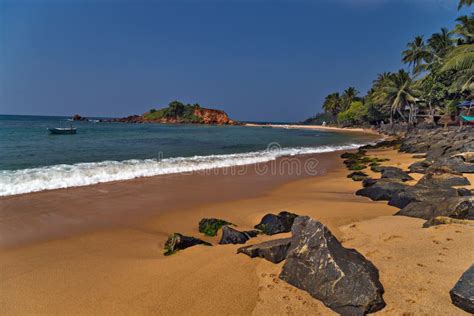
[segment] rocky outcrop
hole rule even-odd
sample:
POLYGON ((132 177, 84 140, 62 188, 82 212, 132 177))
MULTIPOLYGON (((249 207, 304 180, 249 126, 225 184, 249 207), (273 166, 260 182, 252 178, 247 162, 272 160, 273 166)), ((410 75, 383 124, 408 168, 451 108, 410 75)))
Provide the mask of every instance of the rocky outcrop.
POLYGON ((174 124, 202 124, 225 125, 239 125, 240 123, 229 118, 226 112, 219 110, 200 107, 199 105, 186 105, 177 101, 175 101, 170 103, 168 108, 163 108, 158 110, 154 109, 141 115, 134 115, 122 118, 108 120, 108 122, 137 123, 151 123, 174 124))
POLYGON ((292 230, 292 241, 280 278, 296 287, 308 292, 312 296, 322 301, 326 306, 343 315, 362 315, 380 310, 386 305, 383 299, 384 288, 380 282, 377 268, 354 249, 345 249, 323 224, 308 217, 299 217, 295 220, 292 230))
POLYGON ((381 175, 382 173, 381 178, 396 179, 397 179, 401 181, 406 181, 413 180, 413 178, 406 172, 399 168, 395 167, 380 167, 381 175))
POLYGON ((197 245, 202 245, 211 246, 211 244, 207 242, 197 238, 182 235, 178 233, 173 233, 175 234, 170 235, 164 246, 164 255, 167 256, 173 254, 179 250, 181 250, 197 245))
POLYGON ((88 121, 88 119, 78 114, 75 114, 72 118, 73 121, 88 121))
POLYGON ((469 269, 465 271, 461 277, 457 282, 454 287, 450 292, 451 299, 453 304, 468 313, 474 314, 474 265, 471 265, 469 269))
POLYGON ((265 234, 269 235, 273 235, 279 233, 290 232, 292 226, 295 219, 298 215, 290 212, 282 211, 278 215, 272 214, 268 214, 263 217, 259 224, 256 225, 255 228, 261 230, 265 234))
MULTIPOLYGON (((356 195, 363 196, 367 197, 375 201, 379 201, 383 200, 387 201, 391 200, 394 195, 404 190, 409 186, 404 184, 397 180, 389 179, 381 179, 379 180, 375 180, 375 183, 369 185, 357 191, 356 190, 356 195)), ((366 184, 370 184, 367 181, 366 184)))
POLYGON ((199 108, 194 111, 194 115, 200 118, 201 118, 202 122, 200 123, 205 124, 228 125, 236 125, 237 123, 236 121, 232 120, 228 117, 227 113, 221 110, 199 108))
POLYGON ((221 219, 211 218, 203 218, 199 223, 199 232, 204 234, 207 236, 216 236, 218 231, 222 226, 227 225, 233 225, 233 224, 227 221, 221 219))
POLYGON ((444 216, 459 219, 474 219, 474 197, 443 197, 439 200, 433 201, 432 200, 411 202, 395 214, 396 215, 406 216, 424 219, 428 221, 438 216, 444 216))
POLYGON ((242 253, 247 255, 252 258, 258 257, 263 258, 273 263, 278 263, 282 261, 286 258, 288 250, 291 244, 291 238, 286 238, 282 239, 278 239, 269 241, 254 245, 239 248, 236 253, 242 253))
POLYGON ((417 185, 427 186, 432 187, 443 187, 443 188, 455 186, 462 186, 471 185, 467 178, 460 175, 449 173, 439 173, 441 174, 433 173, 427 173, 418 181, 417 185))
POLYGON ((259 233, 259 231, 254 230, 241 232, 228 226, 223 226, 222 229, 222 236, 220 242, 219 240, 219 244, 244 244, 245 242, 251 238, 256 237, 259 233))

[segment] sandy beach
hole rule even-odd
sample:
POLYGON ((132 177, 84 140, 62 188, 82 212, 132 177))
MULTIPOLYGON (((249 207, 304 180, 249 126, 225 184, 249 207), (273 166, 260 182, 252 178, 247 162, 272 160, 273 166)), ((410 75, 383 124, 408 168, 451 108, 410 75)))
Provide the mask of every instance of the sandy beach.
MULTIPOLYGON (((215 174, 162 176, 62 190, 35 193, 0 199, 2 241, 0 254, 2 291, 0 306, 4 315, 22 314, 75 315, 106 314, 162 314, 173 315, 214 313, 246 315, 250 314, 271 315, 297 314, 332 315, 332 311, 306 293, 293 287, 277 278, 283 263, 275 265, 262 259, 253 259, 236 253, 237 245, 194 246, 167 258, 161 254, 168 234, 175 232, 201 237, 197 225, 201 217, 217 217, 232 221, 241 229, 252 228, 265 213, 287 210, 312 217, 327 225, 346 247, 354 247, 378 267, 387 305, 379 314, 400 314, 463 315, 462 311, 450 304, 449 291, 462 273, 473 261, 474 247, 470 241, 474 236, 473 228, 465 225, 448 225, 421 229, 423 220, 391 215, 399 209, 353 194, 362 185, 346 177, 348 173, 337 152, 296 158, 302 163, 311 159, 318 159, 317 175, 284 173, 272 176, 259 176, 253 168, 247 168, 238 175, 228 175, 223 169, 215 174)), ((414 161, 409 154, 401 154, 391 150, 375 150, 371 155, 390 158, 390 165, 405 168, 414 161)), ((260 236, 246 243, 251 244, 288 235, 281 234, 276 236, 260 236)), ((215 245, 218 237, 205 239, 215 245)))
POLYGON ((343 132, 352 132, 368 134, 379 134, 373 130, 368 128, 346 127, 325 126, 321 125, 303 125, 293 124, 289 125, 279 124, 262 124, 246 123, 245 126, 252 127, 274 128, 295 129, 318 130, 324 131, 343 132))

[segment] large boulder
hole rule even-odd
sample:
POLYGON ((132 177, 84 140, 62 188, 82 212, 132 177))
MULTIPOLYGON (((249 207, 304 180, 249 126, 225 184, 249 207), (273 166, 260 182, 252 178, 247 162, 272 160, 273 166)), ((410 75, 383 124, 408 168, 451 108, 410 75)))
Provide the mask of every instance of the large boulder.
POLYGON ((255 225, 255 228, 261 230, 265 234, 269 235, 273 235, 278 233, 289 232, 293 224, 294 220, 299 215, 285 211, 281 211, 278 215, 272 214, 268 214, 263 217, 259 224, 255 225))
POLYGON ((228 226, 223 226, 222 229, 222 236, 220 242, 219 240, 219 244, 244 244, 245 242, 251 238, 255 237, 261 232, 254 230, 241 232, 228 226))
POLYGON ((395 167, 381 167, 380 169, 382 174, 381 177, 382 178, 397 179, 401 181, 406 181, 413 180, 413 178, 406 172, 399 168, 395 167))
POLYGON ((474 265, 471 265, 469 269, 465 271, 461 277, 457 282, 454 287, 450 292, 451 299, 453 304, 463 310, 469 313, 474 314, 474 265))
POLYGON ((412 164, 408 167, 409 171, 413 173, 418 173, 422 174, 426 173, 426 171, 432 164, 432 162, 426 160, 424 161, 419 161, 412 164))
POLYGON ((373 184, 371 183, 367 186, 357 191, 356 190, 356 195, 363 196, 367 197, 375 201, 385 200, 388 201, 393 197, 393 195, 400 191, 402 191, 408 186, 404 184, 397 180, 389 179, 380 179, 373 184))
POLYGON ((424 201, 435 202, 443 199, 449 197, 456 197, 467 194, 466 190, 461 190, 449 187, 440 188, 438 187, 429 187, 418 185, 413 186, 407 186, 402 190, 397 191, 393 193, 391 198, 388 203, 389 205, 394 206, 399 208, 403 208, 412 202, 420 201, 424 201))
POLYGON ((292 242, 283 268, 279 278, 307 292, 313 297, 322 301, 326 306, 343 315, 362 315, 380 310, 386 305, 383 299, 384 289, 379 280, 378 270, 373 264, 354 249, 346 249, 340 243, 323 224, 308 217, 299 217, 295 220, 292 230, 292 242))
POLYGON ((474 219, 474 197, 449 197, 441 200, 433 201, 425 201, 411 202, 394 215, 406 216, 430 220, 438 216, 444 216, 459 219, 474 219))
POLYGON ((273 263, 278 263, 282 261, 286 258, 288 250, 291 244, 291 238, 284 238, 280 239, 272 240, 258 244, 242 247, 237 250, 237 253, 243 253, 251 257, 251 258, 258 257, 264 258, 269 261, 273 263))
POLYGON ((202 245, 211 246, 211 244, 207 242, 200 239, 188 236, 183 235, 178 233, 173 233, 175 234, 170 235, 164 246, 164 256, 168 256, 173 254, 179 250, 182 250, 192 246, 198 245, 202 245))
POLYGON ((227 225, 233 225, 233 224, 227 221, 221 219, 211 218, 203 218, 199 223, 199 231, 207 236, 216 236, 218 231, 222 226, 227 225))
POLYGON ((463 186, 470 185, 469 180, 465 177, 459 175, 448 173, 427 173, 418 181, 417 185, 427 186, 432 187, 442 187, 463 186))

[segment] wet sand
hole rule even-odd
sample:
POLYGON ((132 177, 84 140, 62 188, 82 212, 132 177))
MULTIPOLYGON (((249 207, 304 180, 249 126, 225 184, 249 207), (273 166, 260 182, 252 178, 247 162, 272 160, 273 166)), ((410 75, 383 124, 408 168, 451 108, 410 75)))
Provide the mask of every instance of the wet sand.
MULTIPOLYGON (((398 210, 381 202, 375 202, 353 195, 361 184, 350 180, 337 152, 297 158, 301 164, 313 158, 318 159, 318 174, 259 176, 252 167, 244 175, 194 175, 147 178, 80 188, 37 193, 0 199, 2 243, 0 254, 1 309, 3 314, 68 314, 79 315, 102 314, 160 314, 173 315, 214 313, 247 315, 251 314, 278 315, 293 314, 332 315, 331 311, 305 293, 277 279, 282 263, 275 265, 263 260, 235 254, 238 245, 195 246, 167 258, 162 255, 163 245, 169 233, 176 232, 198 236, 197 224, 202 217, 220 217, 235 223, 242 229, 251 228, 265 213, 286 210, 316 218, 327 225, 346 247, 354 247, 373 262, 378 268, 385 291, 387 306, 380 314, 401 314, 460 315, 464 313, 450 303, 449 290, 474 260, 473 227, 461 225, 448 225, 422 229, 423 220, 390 216, 398 210)), ((392 159, 387 164, 406 168, 413 160, 410 155, 386 151, 376 151, 375 155, 392 159)), ((259 236, 249 243, 287 236, 283 234, 271 237, 259 236)), ((219 237, 205 239, 215 244, 219 237)))

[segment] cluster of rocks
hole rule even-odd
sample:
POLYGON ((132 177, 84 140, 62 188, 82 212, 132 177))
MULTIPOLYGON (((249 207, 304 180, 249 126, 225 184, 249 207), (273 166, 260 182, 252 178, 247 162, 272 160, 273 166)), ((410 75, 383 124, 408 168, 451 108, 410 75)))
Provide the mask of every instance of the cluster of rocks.
MULTIPOLYGON (((472 190, 460 187, 470 185, 469 180, 461 174, 474 172, 474 129, 470 128, 444 130, 413 130, 408 134, 397 139, 363 147, 355 154, 345 153, 340 157, 345 158, 346 165, 354 161, 364 161, 365 156, 366 150, 381 147, 394 147, 403 152, 416 154, 414 158, 425 159, 414 163, 409 167, 409 173, 397 167, 376 165, 371 168, 373 172, 379 172, 381 175, 379 179, 373 179, 360 172, 347 175, 356 181, 362 181, 363 188, 357 191, 356 195, 364 196, 376 201, 388 201, 388 204, 400 208, 400 211, 395 214, 425 219, 424 227, 449 223, 474 224, 469 221, 474 219, 474 198, 472 190), (410 173, 420 173, 424 176, 414 185, 410 185, 404 182, 414 180, 410 173)), ((365 162, 373 158, 367 157, 365 162)))
MULTIPOLYGON (((218 243, 222 245, 227 244, 244 244, 250 239, 260 234, 273 235, 279 233, 290 232, 292 226, 295 219, 298 215, 284 211, 277 214, 268 214, 263 217, 259 224, 255 225, 254 230, 240 231, 230 226, 237 226, 232 223, 223 219, 211 218, 203 218, 198 224, 199 232, 207 236, 216 236, 219 230, 222 229, 222 235, 218 243)), ((185 249, 189 247, 201 244, 204 245, 212 245, 198 238, 188 236, 184 236, 178 233, 170 235, 164 246, 164 254, 169 255, 173 254, 179 250, 185 249)))
MULTIPOLYGON (((362 178, 363 188, 357 191, 356 195, 365 196, 376 201, 385 200, 391 205, 401 209, 394 215, 415 217, 426 220, 422 227, 446 224, 457 224, 474 225, 474 197, 472 191, 461 186, 471 185, 469 181, 462 173, 474 173, 474 127, 463 128, 437 129, 414 129, 395 140, 380 143, 374 146, 367 146, 358 151, 379 147, 396 147, 402 152, 414 154, 413 158, 422 159, 409 166, 409 172, 393 167, 374 167, 372 171, 380 172, 381 176, 378 180, 367 177, 362 178), (409 173, 419 173, 424 175, 415 185, 409 185, 404 182, 413 180, 409 173)), ((472 265, 461 277, 450 293, 453 304, 470 313, 474 313, 474 265, 472 265)))
MULTIPOLYGON (((323 224, 311 218, 284 211, 277 214, 266 214, 256 226, 256 230, 240 231, 230 226, 236 226, 224 220, 212 218, 204 218, 199 224, 199 231, 205 234, 215 236, 218 230, 222 228, 222 237, 218 244, 242 244, 259 234, 272 235, 291 232, 292 237, 272 240, 257 244, 238 248, 237 253, 245 254, 252 258, 259 257, 274 263, 285 261, 279 278, 298 288, 307 292, 313 297, 323 302, 326 306, 343 315, 362 315, 380 310, 386 305, 383 299, 384 288, 380 282, 377 268, 368 260, 356 250, 344 248, 341 244, 323 224)), ((165 255, 169 255, 186 248, 196 245, 202 245, 211 246, 211 244, 200 239, 175 233, 167 241, 165 245, 165 255)))

